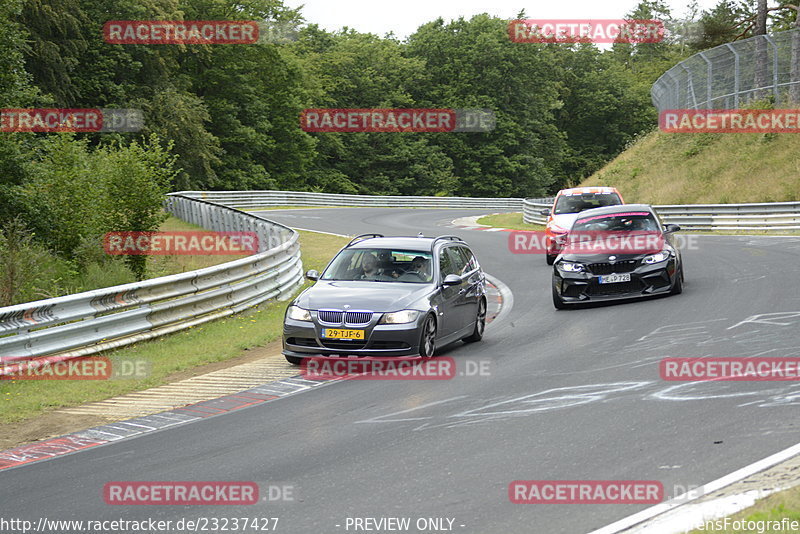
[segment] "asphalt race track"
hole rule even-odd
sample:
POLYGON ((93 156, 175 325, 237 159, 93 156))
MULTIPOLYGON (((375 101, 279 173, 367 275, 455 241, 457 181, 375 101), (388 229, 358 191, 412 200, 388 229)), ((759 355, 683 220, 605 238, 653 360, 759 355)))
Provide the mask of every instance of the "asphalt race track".
POLYGON ((474 210, 385 209, 334 208, 260 212, 263 216, 295 227, 347 234, 378 232, 388 235, 455 234, 469 241, 485 271, 505 283, 515 295, 512 312, 489 327, 482 344, 455 344, 441 351, 467 370, 468 362, 486 362, 487 376, 460 376, 448 381, 343 381, 258 406, 0 473, 0 506, 4 517, 68 519, 278 517, 277 533, 368 532, 348 525, 347 518, 410 517, 412 528, 419 518, 444 518, 444 528, 408 532, 519 533, 586 533, 643 509, 648 505, 538 505, 510 503, 508 485, 515 480, 659 480, 670 498, 800 442, 800 385, 796 382, 665 382, 659 378, 658 361, 667 356, 800 356, 800 237, 697 236, 695 250, 684 250, 686 285, 683 295, 583 309, 555 311, 550 298, 550 271, 541 255, 515 255, 508 251, 508 233, 448 229, 451 219, 481 213, 474 210), (132 480, 208 481, 253 481, 262 486, 292 486, 294 501, 266 501, 250 506, 108 506, 101 496, 105 482, 132 480))

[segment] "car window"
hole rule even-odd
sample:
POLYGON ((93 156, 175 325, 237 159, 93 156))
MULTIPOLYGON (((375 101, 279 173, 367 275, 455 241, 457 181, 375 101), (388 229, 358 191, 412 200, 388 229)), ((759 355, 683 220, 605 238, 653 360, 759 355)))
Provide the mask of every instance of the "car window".
POLYGON ((432 273, 431 264, 432 256, 431 252, 419 251, 399 250, 384 248, 358 248, 356 249, 344 249, 337 255, 321 276, 322 280, 352 281, 359 280, 387 282, 427 283, 432 282, 432 273))
POLYGON ((459 256, 459 260, 457 263, 457 274, 461 274, 461 275, 472 272, 478 268, 478 264, 472 252, 466 247, 462 246, 452 247, 453 252, 459 256))
POLYGON ((441 275, 442 280, 443 278, 450 274, 457 274, 455 265, 452 256, 449 252, 449 247, 440 249, 439 256, 439 263, 441 275))
POLYGON ((622 204, 621 198, 615 193, 583 193, 585 194, 567 195, 560 195, 556 203, 554 211, 555 214, 561 214, 578 213, 585 210, 600 207, 622 204))
POLYGON ((627 212, 594 216, 576 220, 572 228, 573 232, 580 232, 603 231, 613 232, 624 231, 637 231, 660 232, 660 228, 653 214, 646 212, 627 212))
POLYGON ((452 246, 446 248, 447 253, 450 257, 454 274, 462 275, 466 268, 466 261, 464 257, 460 254, 457 247, 452 246))

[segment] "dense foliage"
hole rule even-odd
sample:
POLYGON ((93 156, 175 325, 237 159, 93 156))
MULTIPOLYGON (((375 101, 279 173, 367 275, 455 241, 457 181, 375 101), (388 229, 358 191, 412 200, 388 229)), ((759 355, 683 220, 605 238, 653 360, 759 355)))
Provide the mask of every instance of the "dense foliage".
MULTIPOLYGON (((590 175, 657 122, 648 91, 653 81, 679 60, 700 49, 752 33, 753 5, 723 0, 713 9, 676 21, 661 0, 640 0, 627 17, 665 20, 672 33, 665 42, 652 44, 617 43, 601 49, 592 44, 521 44, 509 40, 506 21, 486 15, 426 23, 405 40, 350 31, 327 32, 278 0, 8 0, 0 3, 0 108, 49 107, 72 108, 137 108, 144 111, 145 129, 135 134, 56 134, 0 133, 0 252, 7 260, 20 242, 40 247, 79 271, 86 268, 87 250, 108 230, 151 230, 160 224, 159 199, 169 189, 281 189, 373 194, 496 196, 541 196, 590 175), (309 108, 491 108, 498 117, 495 130, 484 133, 308 133, 299 128, 300 111, 309 108), (295 40, 247 45, 119 45, 103 42, 102 27, 109 20, 262 20, 296 29, 295 40)), ((795 10, 772 12, 774 28, 786 28, 795 21, 795 10)), ((128 266, 136 276, 143 276, 142 260, 130 260, 128 266)), ((0 305, 14 299, 0 290, 0 305)))

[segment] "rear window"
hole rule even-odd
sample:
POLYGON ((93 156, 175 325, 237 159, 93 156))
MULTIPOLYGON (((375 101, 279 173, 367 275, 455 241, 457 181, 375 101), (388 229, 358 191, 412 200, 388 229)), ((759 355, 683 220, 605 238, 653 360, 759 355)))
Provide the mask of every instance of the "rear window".
POLYGON ((554 214, 563 214, 578 213, 585 210, 595 208, 622 204, 621 198, 615 193, 584 193, 573 195, 560 195, 555 206, 554 214))

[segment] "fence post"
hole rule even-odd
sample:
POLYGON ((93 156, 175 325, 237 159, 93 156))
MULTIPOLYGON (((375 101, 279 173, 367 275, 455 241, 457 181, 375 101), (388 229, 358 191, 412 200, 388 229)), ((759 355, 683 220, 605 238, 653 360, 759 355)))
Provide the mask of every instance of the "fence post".
POLYGON ((712 109, 711 101, 712 103, 713 68, 713 63, 705 56, 703 52, 700 52, 698 55, 706 62, 707 68, 707 77, 706 104, 705 109, 712 109))
POLYGON ((764 35, 764 37, 771 46, 772 44, 773 52, 773 92, 776 105, 779 101, 778 71, 779 64, 778 63, 778 48, 772 37, 768 35, 764 35))
POLYGON ((684 61, 678 64, 683 68, 686 73, 687 79, 687 98, 690 94, 693 102, 692 109, 698 109, 696 97, 694 89, 692 74, 690 69, 686 65, 684 61))
POLYGON ((724 45, 733 53, 734 57, 734 89, 733 93, 734 99, 734 108, 739 109, 739 101, 740 79, 741 75, 740 64, 740 57, 738 53, 735 49, 729 42, 724 45))

